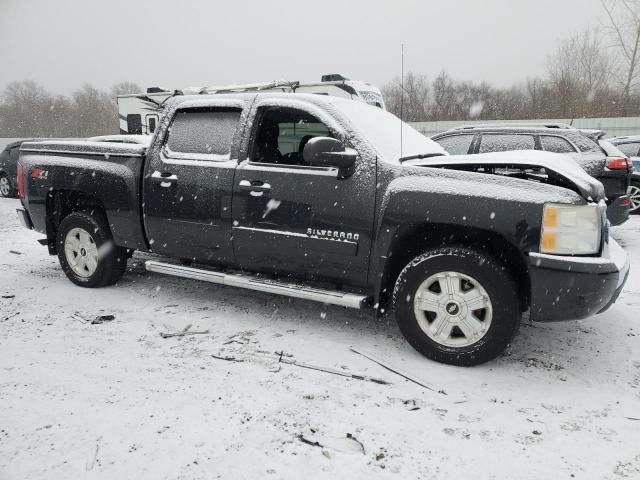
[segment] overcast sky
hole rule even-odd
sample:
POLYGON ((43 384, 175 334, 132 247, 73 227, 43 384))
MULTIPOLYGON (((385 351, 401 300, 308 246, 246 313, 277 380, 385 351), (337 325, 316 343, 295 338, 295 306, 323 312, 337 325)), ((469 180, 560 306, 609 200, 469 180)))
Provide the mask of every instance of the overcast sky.
POLYGON ((590 24, 597 25, 603 20, 599 0, 411 0, 377 1, 323 0, 307 1, 189 0, 0 0, 0 89, 13 80, 34 79, 53 92, 69 93, 86 81, 105 90, 118 81, 133 81, 144 87, 157 85, 173 88, 282 79, 317 81, 323 73, 342 73, 352 78, 382 85, 400 73, 400 44, 405 44, 405 71, 414 70, 434 76, 444 68, 457 79, 486 80, 499 85, 508 85, 544 73, 547 55, 553 51, 560 40, 590 24))

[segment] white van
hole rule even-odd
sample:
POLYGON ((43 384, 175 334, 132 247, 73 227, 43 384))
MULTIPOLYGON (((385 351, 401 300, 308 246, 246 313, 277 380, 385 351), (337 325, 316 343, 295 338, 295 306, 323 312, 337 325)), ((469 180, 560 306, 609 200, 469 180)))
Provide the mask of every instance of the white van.
POLYGON ((364 82, 351 80, 339 74, 322 75, 321 81, 316 83, 306 83, 283 81, 242 85, 213 86, 207 87, 188 87, 181 90, 169 90, 156 87, 148 88, 146 93, 121 95, 117 97, 119 116, 120 134, 137 134, 150 135, 154 133, 158 125, 160 113, 166 100, 174 95, 201 94, 218 94, 257 91, 281 91, 287 93, 309 93, 336 96, 364 102, 380 108, 386 109, 380 89, 374 85, 364 82))

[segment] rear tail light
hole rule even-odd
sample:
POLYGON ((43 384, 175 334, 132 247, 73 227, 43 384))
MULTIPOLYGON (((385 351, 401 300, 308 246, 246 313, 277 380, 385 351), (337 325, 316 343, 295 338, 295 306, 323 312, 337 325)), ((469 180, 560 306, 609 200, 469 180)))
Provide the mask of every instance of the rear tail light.
POLYGON ((619 206, 624 206, 622 207, 630 206, 631 204, 630 199, 627 195, 619 197, 618 202, 619 206))
POLYGON ((24 169, 21 163, 17 161, 17 184, 18 196, 20 199, 24 199, 25 195, 24 194, 24 169))
POLYGON ((607 162, 606 166, 611 170, 629 170, 629 163, 627 157, 607 157, 607 162))

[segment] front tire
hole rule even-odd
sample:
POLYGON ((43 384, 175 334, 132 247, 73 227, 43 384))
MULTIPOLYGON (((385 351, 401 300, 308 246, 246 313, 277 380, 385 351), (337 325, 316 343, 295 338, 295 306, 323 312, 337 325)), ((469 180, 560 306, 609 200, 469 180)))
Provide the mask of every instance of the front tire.
POLYGON ((517 285, 505 266, 489 255, 467 248, 440 248, 428 251, 417 257, 405 267, 398 277, 394 290, 393 305, 399 328, 409 343, 417 350, 430 359, 451 365, 466 366, 478 365, 496 357, 504 351, 517 331, 522 315, 519 302, 517 285))
POLYGON ((57 246, 59 261, 64 272, 73 283, 82 287, 93 288, 114 284, 123 274, 126 269, 127 255, 126 249, 116 246, 113 240, 106 217, 102 212, 95 210, 91 212, 75 212, 64 218, 60 224, 57 234, 57 246))

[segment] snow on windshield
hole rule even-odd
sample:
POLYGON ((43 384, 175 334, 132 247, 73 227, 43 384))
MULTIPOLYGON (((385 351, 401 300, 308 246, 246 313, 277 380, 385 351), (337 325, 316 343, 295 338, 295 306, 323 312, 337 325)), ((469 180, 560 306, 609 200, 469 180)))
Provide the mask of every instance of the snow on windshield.
POLYGON ((384 160, 396 163, 400 157, 422 154, 440 154, 447 155, 446 151, 437 143, 428 138, 394 115, 382 109, 359 102, 342 101, 333 103, 354 125, 381 155, 384 160), (401 124, 402 126, 402 149, 400 145, 401 124))

